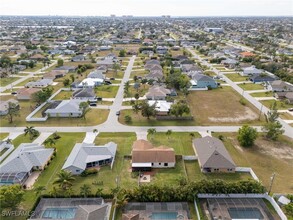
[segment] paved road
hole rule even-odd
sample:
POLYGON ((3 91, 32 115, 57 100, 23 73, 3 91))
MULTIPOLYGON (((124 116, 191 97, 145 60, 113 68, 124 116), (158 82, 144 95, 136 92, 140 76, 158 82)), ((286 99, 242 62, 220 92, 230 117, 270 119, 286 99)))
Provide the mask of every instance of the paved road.
MULTIPOLYGON (((226 78, 225 74, 213 67, 211 64, 204 60, 199 56, 192 50, 188 48, 189 52, 191 52, 194 57, 198 59, 201 63, 211 68, 211 70, 215 72, 218 75, 222 76, 229 85, 246 99, 257 108, 260 112, 260 113, 267 114, 269 111, 270 110, 253 97, 247 92, 245 91, 241 88, 234 82, 227 77, 226 78)), ((279 118, 278 120, 282 125, 285 132, 284 134, 289 137, 293 138, 293 128, 289 125, 283 120, 279 118)))

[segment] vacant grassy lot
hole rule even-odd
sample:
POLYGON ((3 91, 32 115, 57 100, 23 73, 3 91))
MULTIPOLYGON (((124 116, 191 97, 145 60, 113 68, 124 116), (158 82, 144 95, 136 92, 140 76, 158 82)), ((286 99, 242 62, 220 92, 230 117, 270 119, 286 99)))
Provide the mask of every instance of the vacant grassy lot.
POLYGON ((144 85, 140 84, 140 87, 137 89, 135 89, 133 85, 130 85, 129 92, 127 96, 124 95, 125 98, 129 98, 134 97, 137 92, 141 98, 142 97, 148 92, 148 91, 151 86, 147 84, 144 85))
POLYGON ((6 138, 7 136, 8 138, 9 133, 0 133, 0 140, 2 140, 6 138))
POLYGON ((115 78, 119 78, 119 79, 123 78, 124 74, 124 71, 118 70, 117 73, 113 70, 108 70, 106 74, 104 75, 108 78, 113 78, 111 77, 115 78))
POLYGON ((284 101, 274 100, 263 100, 259 102, 263 103, 262 104, 269 108, 271 107, 274 102, 276 102, 277 109, 282 110, 289 109, 287 108, 292 108, 293 106, 293 104, 288 104, 284 101))
POLYGON ((144 77, 147 73, 148 75, 148 71, 144 70, 141 70, 137 71, 132 71, 130 77, 131 80, 134 76, 140 77, 144 77))
POLYGON ((99 97, 106 98, 115 98, 116 95, 119 88, 119 86, 101 85, 103 86, 99 86, 95 88, 96 95, 99 97))
POLYGON ((258 120, 258 112, 251 104, 247 102, 246 107, 239 102, 242 97, 235 91, 229 87, 225 87, 217 89, 206 91, 191 91, 187 98, 191 109, 192 114, 195 118, 196 125, 231 125, 247 123, 248 124, 261 124, 262 122, 258 120))
POLYGON ((11 77, 7 78, 0 78, 0 86, 2 87, 7 86, 7 85, 12 83, 17 80, 21 78, 18 77, 11 77))
POLYGON ((15 117, 13 123, 9 123, 8 120, 6 120, 4 116, 0 116, 1 123, 0 126, 3 127, 24 126, 88 126, 100 124, 106 121, 106 120, 108 116, 109 110, 99 109, 91 109, 91 111, 87 113, 85 121, 83 118, 50 118, 45 122, 26 122, 25 118, 33 111, 33 107, 35 106, 35 102, 25 101, 19 101, 19 102, 21 109, 20 113, 20 117, 15 117))
POLYGON ((159 121, 154 118, 147 119, 147 118, 142 116, 139 111, 139 113, 137 114, 132 111, 134 110, 128 109, 126 110, 121 110, 121 114, 119 117, 119 121, 120 123, 134 126, 191 126, 195 125, 195 121, 194 120, 190 121, 184 120, 186 121, 174 120, 163 120, 159 121), (124 120, 126 115, 128 115, 132 117, 132 122, 128 124, 124 120))
MULTIPOLYGON (((166 135, 166 133, 159 132, 152 135, 148 135, 148 139, 153 145, 158 147, 159 146, 164 145, 162 146, 172 147, 174 150, 176 155, 194 155, 194 151, 192 145, 192 138, 191 133, 185 132, 179 132, 173 133, 169 136, 166 135)), ((198 138, 201 137, 196 131, 194 134, 193 132, 194 138, 198 138)))
POLYGON ((236 181, 248 179, 251 179, 251 176, 249 174, 241 173, 209 173, 205 174, 201 172, 198 162, 199 161, 184 161, 185 166, 189 182, 190 181, 197 181, 203 179, 210 179, 208 180, 216 179, 220 179, 226 181, 236 181))
POLYGON ((263 90, 264 88, 264 86, 260 84, 248 83, 244 83, 242 84, 238 84, 238 86, 245 90, 263 90))
POLYGON ((293 120, 293 116, 289 113, 285 112, 286 113, 280 113, 280 118, 284 119, 285 120, 293 120))
POLYGON ((231 80, 235 82, 237 82, 246 81, 247 79, 247 77, 241 76, 241 75, 237 73, 232 73, 234 74, 225 74, 225 76, 229 78, 231 80))
POLYGON ((63 100, 70 99, 72 96, 73 92, 71 91, 62 91, 56 95, 53 99, 54 100, 63 100))
POLYGON ((253 97, 273 97, 273 92, 267 91, 267 92, 253 93, 249 94, 253 97))
POLYGON ((288 138, 284 136, 281 136, 278 141, 273 141, 265 139, 261 135, 258 137, 254 146, 250 148, 244 148, 240 146, 237 140, 237 133, 213 133, 217 137, 221 134, 225 137, 224 143, 226 147, 237 166, 251 167, 254 171, 265 187, 269 188, 270 178, 274 171, 276 174, 275 181, 273 185, 272 192, 275 193, 293 193, 293 175, 288 175, 292 173, 293 165, 293 140, 288 138))

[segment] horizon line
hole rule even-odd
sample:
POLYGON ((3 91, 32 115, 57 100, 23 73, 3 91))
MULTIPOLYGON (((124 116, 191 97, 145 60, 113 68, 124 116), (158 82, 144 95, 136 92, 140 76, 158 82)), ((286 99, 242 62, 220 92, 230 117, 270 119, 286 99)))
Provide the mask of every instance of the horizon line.
POLYGON ((113 15, 117 18, 123 17, 127 16, 128 18, 131 17, 135 18, 136 17, 158 17, 169 16, 172 18, 184 18, 203 17, 293 17, 293 15, 171 15, 167 14, 157 15, 130 15, 132 14, 118 15, 112 14, 108 15, 57 15, 59 14, 53 15, 44 15, 46 14, 40 15, 32 15, 34 14, 28 15, 16 15, 18 14, 12 15, 14 14, 6 15, 1 15, 0 13, 0 17, 59 17, 57 16, 62 17, 107 17, 114 18, 110 16, 113 15))

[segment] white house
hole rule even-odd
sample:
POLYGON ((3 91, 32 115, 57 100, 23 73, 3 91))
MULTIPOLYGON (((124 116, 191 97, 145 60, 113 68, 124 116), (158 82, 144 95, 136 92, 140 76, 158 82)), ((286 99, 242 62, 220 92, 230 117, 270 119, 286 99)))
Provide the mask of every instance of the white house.
POLYGON ((71 100, 64 100, 60 102, 56 101, 57 106, 56 106, 53 108, 49 108, 44 112, 50 117, 80 117, 82 116, 82 112, 79 107, 80 103, 84 101, 80 100, 73 99, 71 100))

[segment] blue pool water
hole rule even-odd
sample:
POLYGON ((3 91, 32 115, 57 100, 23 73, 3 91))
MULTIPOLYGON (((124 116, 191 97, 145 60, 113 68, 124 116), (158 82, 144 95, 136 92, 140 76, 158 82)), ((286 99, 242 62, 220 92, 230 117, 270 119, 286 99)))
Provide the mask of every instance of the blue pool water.
POLYGON ((178 213, 176 212, 153 212, 151 216, 151 219, 154 220, 176 220, 177 218, 178 213))
POLYGON ((77 208, 47 208, 44 212, 42 216, 42 218, 55 219, 73 219, 75 217, 75 213, 77 208))
POLYGON ((229 214, 232 219, 264 219, 263 215, 262 214, 259 210, 258 208, 228 208, 228 210, 229 214))

